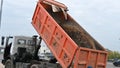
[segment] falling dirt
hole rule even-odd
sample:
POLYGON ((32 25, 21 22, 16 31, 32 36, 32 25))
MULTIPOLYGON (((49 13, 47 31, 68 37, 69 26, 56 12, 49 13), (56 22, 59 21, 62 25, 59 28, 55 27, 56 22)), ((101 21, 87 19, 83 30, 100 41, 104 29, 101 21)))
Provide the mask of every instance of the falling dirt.
POLYGON ((68 19, 66 21, 62 12, 57 12, 55 13, 51 11, 53 10, 47 10, 49 13, 55 20, 62 28, 71 38, 79 47, 83 47, 87 48, 100 50, 104 50, 104 48, 96 41, 84 30, 81 26, 77 23, 68 15, 68 19))

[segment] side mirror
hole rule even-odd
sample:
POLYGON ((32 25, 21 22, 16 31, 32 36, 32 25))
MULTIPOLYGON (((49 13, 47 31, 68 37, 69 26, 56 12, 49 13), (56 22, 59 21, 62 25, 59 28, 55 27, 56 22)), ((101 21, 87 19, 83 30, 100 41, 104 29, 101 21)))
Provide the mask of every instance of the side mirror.
POLYGON ((13 36, 9 36, 9 38, 13 38, 13 36))
POLYGON ((35 45, 36 47, 37 42, 37 38, 38 36, 37 35, 33 35, 32 40, 33 38, 33 45, 35 45))
POLYGON ((1 45, 4 45, 4 41, 5 37, 3 35, 1 38, 1 45))

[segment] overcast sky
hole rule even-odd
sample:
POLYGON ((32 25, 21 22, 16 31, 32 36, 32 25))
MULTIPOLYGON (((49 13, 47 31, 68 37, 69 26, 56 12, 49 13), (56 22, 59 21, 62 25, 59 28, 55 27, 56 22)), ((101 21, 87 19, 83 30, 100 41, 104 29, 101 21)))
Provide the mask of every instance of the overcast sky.
MULTIPOLYGON (((116 50, 120 51, 120 0, 56 0, 63 3, 67 6, 68 6, 69 12, 68 12, 83 28, 90 34, 101 44, 106 48, 108 48, 112 50, 116 50)), ((1 31, 0 35, 6 35, 4 36, 13 35, 20 35, 31 36, 35 34, 37 34, 33 27, 32 28, 31 22, 34 11, 37 1, 38 0, 4 0, 3 8, 2 19, 2 25, 0 31, 1 31)))

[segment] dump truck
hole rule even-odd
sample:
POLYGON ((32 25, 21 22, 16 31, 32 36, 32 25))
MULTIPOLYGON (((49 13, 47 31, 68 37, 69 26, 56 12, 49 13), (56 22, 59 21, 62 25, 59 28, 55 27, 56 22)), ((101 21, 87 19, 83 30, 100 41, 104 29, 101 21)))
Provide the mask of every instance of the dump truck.
MULTIPOLYGON (((32 49, 36 51, 28 52, 32 50, 30 50, 26 50, 30 47, 23 47, 19 46, 15 49, 18 50, 14 53, 17 53, 12 55, 8 52, 4 52, 9 54, 3 54, 6 55, 10 58, 7 58, 5 59, 6 56, 4 56, 3 64, 5 64, 5 67, 8 68, 106 68, 107 54, 107 52, 104 47, 100 44, 81 26, 67 13, 68 9, 65 5, 61 3, 54 0, 39 0, 37 3, 35 11, 33 15, 32 22, 32 24, 35 29, 38 33, 40 37, 40 40, 43 40, 46 44, 52 53, 54 57, 49 60, 45 60, 39 59, 37 53, 38 53, 38 49, 40 49, 40 42, 38 45, 33 42, 32 43, 33 48, 37 46, 37 49, 32 49), (14 60, 19 59, 16 61, 14 60)), ((8 49, 4 49, 7 51, 8 50, 10 51, 8 46, 8 49)))

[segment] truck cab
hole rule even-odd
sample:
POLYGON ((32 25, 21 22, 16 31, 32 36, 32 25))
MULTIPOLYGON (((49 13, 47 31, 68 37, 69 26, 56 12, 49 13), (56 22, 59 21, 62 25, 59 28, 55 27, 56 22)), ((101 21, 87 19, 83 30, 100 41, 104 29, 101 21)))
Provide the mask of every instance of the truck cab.
POLYGON ((41 37, 39 41, 38 40, 37 36, 30 37, 22 36, 13 36, 15 37, 11 36, 7 36, 9 37, 2 37, 2 40, 1 45, 4 46, 5 46, 4 51, 2 63, 6 66, 8 66, 7 63, 8 60, 11 64, 12 61, 12 64, 16 62, 30 62, 28 61, 35 59, 33 60, 38 60, 39 59, 38 54, 38 52, 41 46, 40 44, 41 42, 41 37))
POLYGON ((48 48, 44 47, 41 47, 41 44, 40 46, 42 39, 43 38, 39 37, 39 40, 36 35, 32 37, 22 36, 13 36, 15 37, 9 36, 5 38, 6 37, 2 37, 2 40, 1 45, 5 46, 4 51, 2 63, 5 65, 5 68, 28 68, 41 67, 39 68, 43 67, 44 68, 44 66, 49 66, 47 67, 52 66, 54 68, 61 68, 59 64, 55 64, 55 62, 57 62, 56 60, 48 48))

